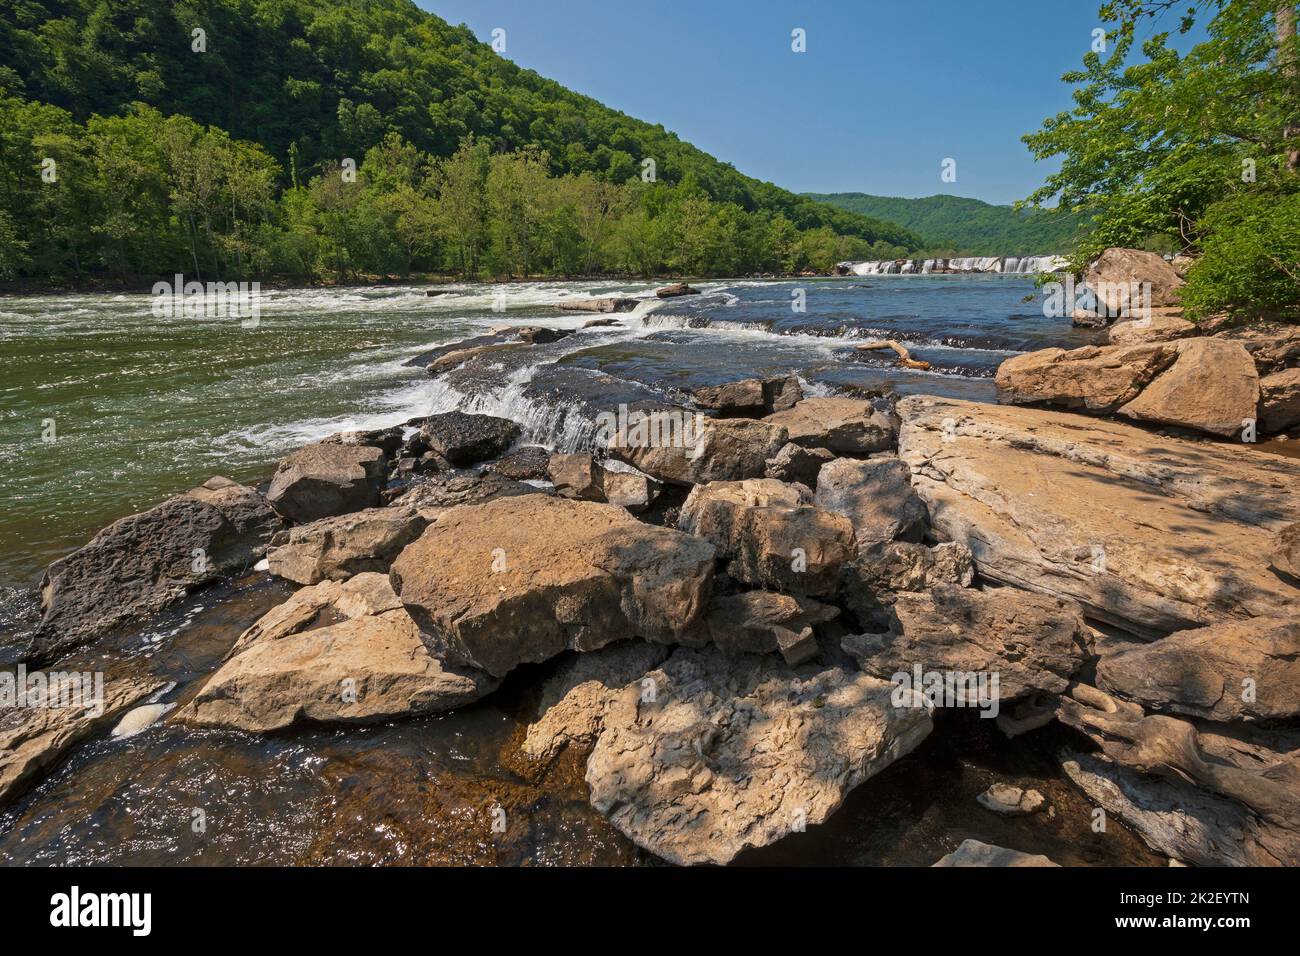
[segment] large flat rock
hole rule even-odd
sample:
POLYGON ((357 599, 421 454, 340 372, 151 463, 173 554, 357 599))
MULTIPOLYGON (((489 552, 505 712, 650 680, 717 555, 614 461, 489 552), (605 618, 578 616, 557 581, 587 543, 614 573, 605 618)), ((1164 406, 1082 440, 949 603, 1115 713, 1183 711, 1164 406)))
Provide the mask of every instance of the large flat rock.
POLYGON ((448 509, 398 557, 390 570, 394 586, 436 656, 451 663, 474 666, 500 677, 522 662, 542 662, 565 650, 589 651, 630 636, 669 643, 708 641, 705 620, 712 588, 715 549, 710 543, 670 529, 643 524, 619 506, 533 494, 448 509))
POLYGON ((1091 616, 1147 637, 1221 621, 1297 612, 1300 590, 1268 568, 1278 530, 1300 517, 1300 471, 1292 461, 1252 449, 1162 437, 1130 425, 1040 410, 914 395, 900 402, 900 456, 912 468, 914 488, 927 504, 936 536, 969 546, 981 574, 992 580, 1079 601, 1091 616))
POLYGON ((930 710, 923 705, 893 706, 893 684, 837 668, 787 667, 770 656, 731 658, 713 647, 703 650, 679 649, 660 667, 615 693, 606 703, 601 730, 586 768, 592 804, 636 844, 676 864, 726 864, 745 848, 767 845, 797 830, 826 821, 852 789, 915 748, 932 730, 930 710))

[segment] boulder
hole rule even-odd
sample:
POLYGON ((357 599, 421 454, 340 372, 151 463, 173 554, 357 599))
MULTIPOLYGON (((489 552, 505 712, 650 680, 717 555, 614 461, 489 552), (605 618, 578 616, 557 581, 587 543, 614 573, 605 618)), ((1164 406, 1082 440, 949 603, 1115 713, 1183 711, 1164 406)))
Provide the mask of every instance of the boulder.
POLYGON ((599 502, 605 500, 603 484, 604 471, 590 453, 575 453, 573 454, 553 454, 548 461, 548 473, 558 495, 565 498, 599 502))
POLYGON ((1197 326, 1183 318, 1179 309, 1153 309, 1150 317, 1120 321, 1109 328, 1108 341, 1111 346, 1133 346, 1145 344, 1162 343, 1197 336, 1197 326))
POLYGON ((557 303, 555 307, 563 311, 570 311, 604 313, 630 312, 637 307, 639 300, 628 297, 601 297, 581 299, 577 298, 565 299, 557 303))
POLYGON ((596 651, 570 656, 543 685, 537 720, 528 726, 521 750, 532 759, 549 761, 568 745, 589 749, 601 730, 606 705, 613 694, 658 666, 668 657, 670 650, 667 646, 634 640, 619 642, 596 651))
POLYGON ((225 662, 190 703, 177 712, 177 719, 190 724, 265 733, 303 722, 361 724, 445 711, 471 703, 495 689, 497 681, 478 671, 448 667, 430 655, 421 641, 418 629, 404 609, 353 618, 330 626, 254 643, 225 662))
POLYGON ((789 439, 785 429, 768 422, 745 419, 706 420, 701 416, 697 426, 692 424, 688 441, 659 444, 639 441, 636 435, 614 436, 610 439, 609 452, 612 456, 634 466, 642 472, 668 484, 687 485, 761 477, 765 473, 767 459, 773 457, 789 439))
POLYGON ((1030 854, 986 843, 973 839, 965 839, 956 850, 946 855, 932 866, 937 867, 1056 867, 1059 866, 1044 855, 1030 854))
POLYGON ((729 595, 714 596, 708 620, 712 642, 729 655, 744 653, 781 653, 788 664, 793 666, 804 662, 817 654, 817 644, 812 638, 812 627, 834 619, 840 613, 838 608, 809 599, 767 591, 750 591, 729 595))
POLYGON ((279 514, 296 523, 304 523, 323 518, 377 506, 380 492, 386 483, 388 460, 381 449, 372 446, 322 442, 296 450, 281 460, 268 491, 268 500, 279 514))
POLYGON ((1193 338, 1174 343, 1178 353, 1174 363, 1143 388, 1141 393, 1118 410, 1119 414, 1138 420, 1193 429, 1227 437, 1239 437, 1248 421, 1255 421, 1260 398, 1259 378, 1249 353, 1238 343, 1216 338, 1193 338))
POLYGON ((690 295, 699 295, 700 291, 684 283, 675 283, 660 288, 656 290, 656 296, 661 299, 678 297, 690 295))
POLYGON ((867 673, 884 678, 911 671, 918 664, 922 672, 984 673, 997 677, 996 699, 1010 701, 1033 692, 1061 693, 1087 658, 1088 630, 1079 608, 1071 602, 1006 588, 983 591, 939 585, 927 593, 900 593, 892 607, 891 631, 845 636, 841 645, 867 673))
POLYGON ((1154 308, 1177 306, 1184 281, 1169 263, 1158 254, 1139 250, 1114 247, 1107 249, 1089 265, 1085 283, 1093 292, 1098 305, 1112 316, 1128 316, 1135 311, 1130 305, 1137 305, 1140 293, 1133 291, 1134 285, 1149 286, 1149 299, 1142 304, 1154 308))
POLYGON ((1254 719, 1282 719, 1300 716, 1300 618, 1263 618, 1235 621, 1175 633, 1148 644, 1129 644, 1103 654, 1097 665, 1097 687, 1135 702, 1148 711, 1172 712, 1219 721, 1254 719))
POLYGON ((548 450, 540 446, 523 446, 491 463, 487 467, 496 474, 511 481, 549 480, 548 465, 551 454, 548 450))
POLYGON ((769 416, 763 421, 786 430, 789 440, 805 447, 826 449, 840 455, 865 455, 887 450, 895 444, 896 436, 894 424, 886 413, 877 409, 870 401, 848 398, 805 398, 790 409, 769 416))
POLYGON ((293 528, 281 535, 284 540, 269 549, 267 559, 270 573, 302 585, 312 585, 326 579, 343 580, 362 572, 386 571, 401 550, 421 533, 428 521, 413 509, 388 507, 368 509, 350 514, 327 518, 293 528))
POLYGON ((521 429, 515 422, 498 417, 454 411, 430 416, 421 427, 421 436, 431 449, 455 467, 465 467, 496 457, 508 449, 519 436, 521 429))
MULTIPOLYGON (((1218 337, 1241 344, 1252 356, 1260 375, 1267 376, 1300 364, 1300 326, 1291 323, 1281 324, 1264 323, 1241 327, 1229 327, 1214 333, 1218 337)), ((1210 324, 1203 320, 1202 327, 1210 324)))
POLYGON ((535 495, 505 498, 448 510, 401 554, 390 570, 394 586, 436 657, 450 663, 476 667, 501 677, 520 663, 544 661, 565 650, 589 651, 629 636, 670 643, 706 641, 704 619, 712 586, 715 551, 711 544, 666 528, 643 524, 617 506, 535 495))
POLYGON ((1039 811, 1045 805, 1045 799, 1039 791, 1032 789, 1024 789, 1003 783, 995 783, 977 797, 979 804, 990 811, 1003 816, 1027 816, 1039 811))
MULTIPOLYGON (((166 687, 165 682, 151 678, 110 677, 103 679, 103 701, 92 701, 94 691, 76 690, 77 684, 59 683, 59 703, 69 706, 47 706, 53 702, 46 698, 41 705, 18 706, 11 701, 0 707, 0 806, 18 796, 39 774, 57 761, 73 747, 112 723, 136 705, 166 687)), ((27 688, 19 686, 14 673, 0 675, 0 688, 5 688, 2 696, 27 688)), ((94 687, 91 673, 57 672, 69 678, 75 678, 94 687)), ((45 673, 42 693, 50 692, 52 673, 45 673)))
POLYGON ((835 459, 834 453, 820 448, 807 448, 790 441, 780 449, 776 456, 767 460, 765 464, 764 477, 786 482, 799 483, 815 489, 821 468, 827 463, 835 459))
POLYGON ((797 376, 792 375, 765 379, 752 378, 721 385, 696 389, 692 396, 697 407, 715 411, 721 416, 747 416, 758 417, 789 409, 803 398, 801 385, 797 376))
POLYGON ((901 400, 900 456, 913 469, 913 487, 927 504, 935 536, 968 546, 983 578, 1079 601, 1090 616, 1147 637, 1226 620, 1294 613, 1300 601, 1300 589, 1266 568, 1275 532, 1300 518, 1300 476, 1289 461, 1244 445, 1228 447, 1156 435, 1126 424, 1020 407, 980 404, 918 395, 901 400))
POLYGON ((603 472, 602 483, 605 499, 608 503, 622 507, 634 514, 642 513, 656 500, 662 490, 662 483, 628 466, 622 468, 606 467, 603 472))
POLYGON ((43 659, 154 613, 198 587, 218 579, 222 575, 253 566, 282 522, 262 495, 254 489, 217 476, 201 486, 139 514, 122 518, 100 531, 86 545, 48 566, 41 587, 43 618, 25 653, 43 659))
POLYGON ((911 488, 911 471, 905 463, 895 458, 875 458, 866 460, 836 459, 820 470, 814 502, 818 508, 847 517, 854 528, 855 540, 859 548, 869 548, 898 539, 919 542, 926 532, 927 516, 925 505, 911 488))
POLYGON ((1300 584, 1300 522, 1281 529, 1277 534, 1271 550, 1271 567, 1296 582, 1300 584))
POLYGON ((1161 344, 1103 347, 1091 346, 1070 350, 1051 348, 1014 356, 1001 364, 995 378, 999 401, 1008 404, 1044 404, 1096 414, 1107 414, 1134 400, 1155 377, 1174 363, 1178 353, 1174 346, 1161 344))
POLYGON ((841 578, 841 596, 844 604, 855 613, 861 625, 876 625, 871 629, 885 629, 890 625, 886 609, 893 604, 898 593, 925 591, 939 585, 970 587, 974 577, 973 556, 964 545, 954 542, 945 542, 932 547, 910 542, 894 541, 870 548, 860 549, 853 561, 844 567, 841 578))
POLYGON ((841 566, 853 557, 853 529, 847 518, 810 506, 808 489, 767 479, 752 479, 738 482, 717 482, 695 486, 682 508, 677 526, 683 531, 707 539, 717 547, 718 557, 728 561, 727 572, 733 579, 748 585, 807 595, 826 595, 835 593, 841 566))
POLYGON ((397 453, 404 443, 404 426, 399 425, 383 429, 347 431, 333 434, 321 440, 321 444, 337 444, 378 448, 391 458, 397 453))
POLYGON ((392 588, 387 574, 364 572, 343 582, 327 580, 294 592, 285 602, 271 609, 241 634, 225 658, 230 659, 255 643, 278 640, 319 624, 334 622, 340 618, 355 618, 400 609, 402 605, 392 588))
POLYGON ((1260 381, 1259 427, 1262 432, 1270 433, 1288 430, 1300 424, 1300 368, 1291 368, 1265 376, 1260 381))
POLYGON ((895 689, 886 682, 836 668, 790 668, 765 657, 732 658, 712 649, 678 649, 661 667, 615 693, 606 705, 601 729, 588 762, 586 776, 592 804, 635 844, 675 864, 726 864, 745 848, 768 845, 800 827, 822 823, 841 805, 846 793, 916 747, 932 729, 930 713, 919 699, 897 708, 890 702, 895 689))

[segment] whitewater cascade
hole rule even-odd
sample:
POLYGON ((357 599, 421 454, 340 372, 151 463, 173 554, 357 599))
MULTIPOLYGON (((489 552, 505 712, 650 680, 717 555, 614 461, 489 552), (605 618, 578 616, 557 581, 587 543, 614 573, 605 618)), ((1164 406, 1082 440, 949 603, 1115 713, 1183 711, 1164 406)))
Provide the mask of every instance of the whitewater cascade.
POLYGON ((1020 257, 1009 256, 993 257, 967 257, 947 259, 898 259, 840 263, 837 271, 843 274, 853 274, 862 276, 894 274, 942 274, 965 273, 1031 274, 1060 272, 1067 266, 1067 260, 1054 254, 1020 257))

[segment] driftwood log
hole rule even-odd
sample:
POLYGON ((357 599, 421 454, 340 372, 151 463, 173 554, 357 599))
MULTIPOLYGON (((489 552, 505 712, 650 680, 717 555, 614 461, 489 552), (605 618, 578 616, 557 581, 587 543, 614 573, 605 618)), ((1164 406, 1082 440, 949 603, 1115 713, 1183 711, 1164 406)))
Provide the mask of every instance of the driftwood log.
POLYGON ((909 351, 897 342, 892 340, 882 340, 862 344, 857 347, 861 350, 881 350, 888 349, 892 350, 897 354, 900 364, 908 368, 923 370, 931 370, 931 364, 925 361, 911 358, 909 351))

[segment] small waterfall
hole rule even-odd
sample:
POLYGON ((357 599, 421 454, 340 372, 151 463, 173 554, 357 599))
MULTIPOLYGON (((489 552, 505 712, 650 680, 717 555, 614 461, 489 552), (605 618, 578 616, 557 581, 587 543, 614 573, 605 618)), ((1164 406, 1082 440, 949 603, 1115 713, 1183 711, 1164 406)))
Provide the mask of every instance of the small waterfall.
POLYGON ((858 276, 901 274, 920 274, 924 275, 950 273, 1010 274, 1019 275, 1060 272, 1068 265, 1063 257, 1054 254, 1020 257, 1010 256, 960 257, 949 259, 923 259, 881 260, 839 263, 842 268, 858 276))

